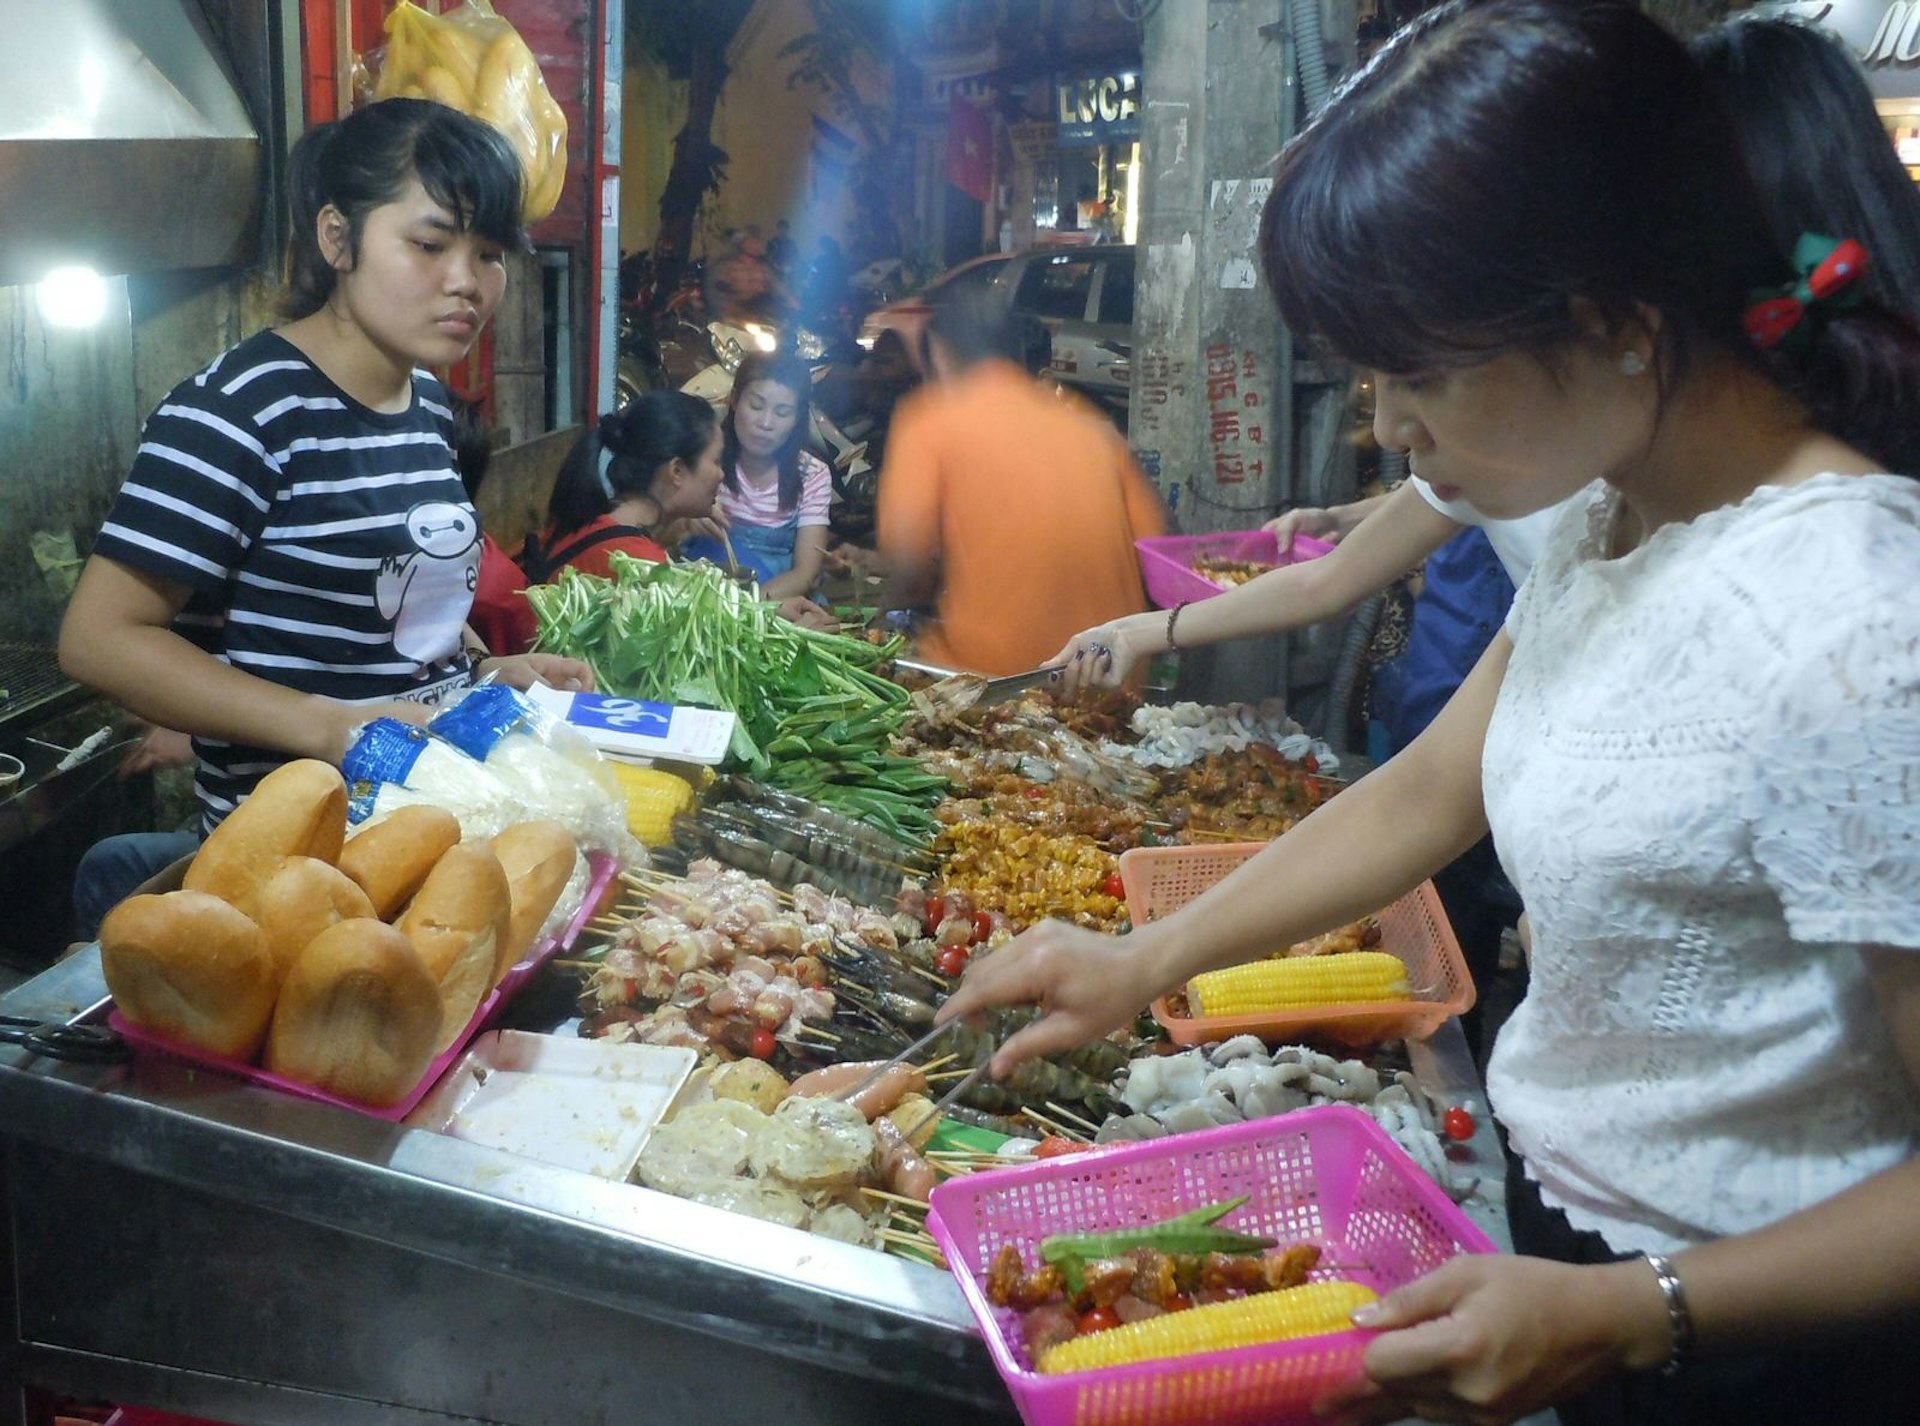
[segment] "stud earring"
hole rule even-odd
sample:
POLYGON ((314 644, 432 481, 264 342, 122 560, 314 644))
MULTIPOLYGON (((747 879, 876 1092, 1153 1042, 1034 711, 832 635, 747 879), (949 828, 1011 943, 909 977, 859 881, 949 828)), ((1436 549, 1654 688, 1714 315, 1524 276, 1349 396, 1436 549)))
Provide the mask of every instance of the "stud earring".
POLYGON ((1623 373, 1629 376, 1638 376, 1644 374, 1647 368, 1646 360, 1637 352, 1628 352, 1621 357, 1620 368, 1623 373))

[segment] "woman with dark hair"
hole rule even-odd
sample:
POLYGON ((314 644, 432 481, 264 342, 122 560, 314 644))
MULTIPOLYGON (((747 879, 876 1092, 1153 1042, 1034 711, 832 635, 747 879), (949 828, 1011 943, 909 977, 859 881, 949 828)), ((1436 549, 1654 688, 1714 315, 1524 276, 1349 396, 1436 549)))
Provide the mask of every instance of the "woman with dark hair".
POLYGON ((645 561, 665 562, 669 554, 654 534, 671 521, 701 519, 710 515, 722 477, 722 437, 713 407, 696 397, 679 391, 649 391, 600 420, 595 429, 579 437, 563 462, 549 501, 549 524, 538 537, 530 536, 519 560, 531 580, 544 583, 566 566, 603 577, 611 574, 610 556, 617 551, 645 561))
MULTIPOLYGON (((811 372, 805 362, 790 354, 753 352, 741 361, 722 423, 724 479, 713 520, 727 534, 736 562, 759 580, 763 597, 774 600, 806 595, 819 580, 825 557, 832 483, 828 466, 802 449, 810 421, 811 372)), ((713 535, 700 535, 686 542, 683 553, 724 563, 727 551, 713 535)))
MULTIPOLYGON (((461 360, 499 303, 506 282, 505 253, 522 246, 520 169, 509 145, 492 127, 436 103, 393 98, 306 133, 290 157, 286 324, 248 338, 176 388, 150 417, 127 481, 97 538, 59 635, 62 669, 153 723, 193 734, 203 832, 222 819, 268 770, 293 757, 339 760, 359 724, 380 715, 423 724, 438 702, 483 671, 525 687, 536 677, 587 687, 585 665, 544 655, 491 661, 465 628, 480 545, 479 521, 454 468, 450 396, 428 370, 461 360)), ((83 935, 126 889, 185 849, 176 844, 83 865, 76 890, 83 935)))
POLYGON ((1501 634, 1435 723, 1413 745, 1200 898, 1117 942, 1060 923, 1040 927, 972 967, 942 1018, 1037 1002, 1048 1015, 1001 1046, 995 1070, 1113 1029, 1165 989, 1384 906, 1491 829, 1533 922, 1532 986, 1494 1047, 1487 1089, 1516 1156, 1508 1199, 1518 1257, 1460 1257, 1364 1311, 1366 1377, 1320 1405, 1342 1421, 1508 1421, 1554 1403, 1567 1424, 1905 1420, 1912 1408, 1911 1326, 1920 1315, 1920 863, 1914 749, 1920 746, 1920 485, 1903 473, 1920 467, 1920 332, 1860 293, 1867 253, 1844 234, 1802 235, 1784 259, 1707 77, 1657 24, 1618 0, 1480 0, 1435 10, 1386 47, 1282 156, 1259 244, 1285 322, 1375 374, 1377 435, 1434 483, 1503 518, 1583 495, 1554 529, 1501 634))
POLYGON ((1693 39, 1689 46, 1734 121, 1744 157, 1765 200, 1776 244, 1789 252, 1802 232, 1844 233, 1861 241, 1873 257, 1862 286, 1878 303, 1920 322, 1920 191, 1897 158, 1858 62, 1838 37, 1814 26, 1780 16, 1738 16, 1693 39))

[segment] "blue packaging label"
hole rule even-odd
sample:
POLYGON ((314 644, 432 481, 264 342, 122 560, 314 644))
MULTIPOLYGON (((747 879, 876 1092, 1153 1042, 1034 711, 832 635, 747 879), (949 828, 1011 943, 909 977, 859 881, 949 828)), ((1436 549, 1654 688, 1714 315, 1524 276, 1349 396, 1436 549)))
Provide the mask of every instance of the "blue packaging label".
POLYGON ((598 729, 663 739, 669 736, 675 710, 674 705, 594 693, 576 693, 566 714, 568 722, 581 729, 598 729))
POLYGON ((427 730, 387 718, 379 718, 368 724, 342 760, 342 771, 348 786, 348 814, 350 822, 359 823, 371 815, 380 787, 389 783, 404 785, 431 738, 427 730))
POLYGON ((428 725, 432 732, 476 760, 484 762, 501 740, 522 725, 537 720, 538 712, 534 705, 508 686, 495 683, 476 686, 451 707, 435 715, 428 725))

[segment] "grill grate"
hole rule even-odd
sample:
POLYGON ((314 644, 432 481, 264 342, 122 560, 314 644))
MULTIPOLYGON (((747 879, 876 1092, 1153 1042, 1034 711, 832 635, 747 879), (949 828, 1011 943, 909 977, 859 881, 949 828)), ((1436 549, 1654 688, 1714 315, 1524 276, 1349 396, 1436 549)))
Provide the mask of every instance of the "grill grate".
POLYGON ((78 691, 78 686, 59 671, 55 649, 48 647, 5 641, 0 641, 0 729, 9 728, 34 718, 50 704, 78 691))

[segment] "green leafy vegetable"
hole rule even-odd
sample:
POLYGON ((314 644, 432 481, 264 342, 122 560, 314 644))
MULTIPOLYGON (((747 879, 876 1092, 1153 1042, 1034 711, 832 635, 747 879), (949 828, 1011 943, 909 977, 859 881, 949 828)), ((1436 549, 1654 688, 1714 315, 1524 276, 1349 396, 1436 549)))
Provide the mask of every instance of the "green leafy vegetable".
POLYGON ((908 693, 875 670, 900 650, 898 638, 885 645, 808 629, 778 617, 776 606, 758 598, 713 566, 656 564, 615 553, 611 580, 565 568, 555 582, 526 590, 539 627, 535 648, 590 663, 602 690, 623 696, 730 710, 738 716, 728 758, 763 781, 868 823, 907 843, 925 843, 937 828, 929 809, 948 793, 946 781, 887 751, 905 715, 908 693))

